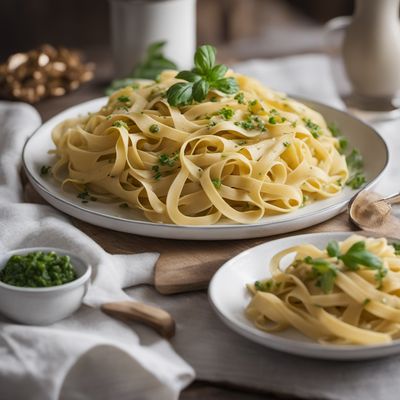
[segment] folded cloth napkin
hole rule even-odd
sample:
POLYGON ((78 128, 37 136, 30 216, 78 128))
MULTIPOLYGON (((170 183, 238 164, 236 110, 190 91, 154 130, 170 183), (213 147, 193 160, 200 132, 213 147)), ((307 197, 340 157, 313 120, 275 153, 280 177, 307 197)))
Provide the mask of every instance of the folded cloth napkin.
MULTIPOLYGON (((358 399, 369 400, 398 400, 400 391, 400 356, 369 361, 353 362, 321 361, 292 356, 267 349, 244 338, 229 330, 216 316, 209 306, 206 294, 195 293, 169 297, 157 295, 150 287, 140 287, 127 291, 144 301, 156 302, 172 313, 181 329, 171 343, 180 355, 195 368, 197 378, 202 380, 227 383, 263 392, 272 392, 309 399, 350 400, 358 399)), ((233 66, 236 71, 255 77, 270 87, 296 95, 320 101, 341 108, 345 108, 337 96, 331 79, 328 59, 322 55, 304 55, 268 61, 264 60, 254 60, 233 66)), ((374 125, 387 142, 390 150, 391 160, 382 180, 376 189, 383 194, 390 194, 400 190, 400 174, 398 159, 400 152, 400 120, 374 125)))
POLYGON ((0 318, 0 400, 106 399, 177 399, 180 392, 194 377, 194 370, 175 353, 171 345, 149 329, 142 329, 143 339, 133 329, 135 325, 127 325, 104 314, 97 307, 105 302, 132 299, 121 289, 134 285, 151 283, 154 265, 159 256, 156 252, 133 255, 110 255, 91 239, 73 226, 62 214, 49 206, 23 203, 19 172, 22 146, 26 139, 40 123, 40 117, 31 106, 0 101, 0 252, 25 247, 46 246, 62 248, 73 252, 93 265, 92 284, 84 300, 85 305, 71 317, 47 327, 22 326, 0 318))

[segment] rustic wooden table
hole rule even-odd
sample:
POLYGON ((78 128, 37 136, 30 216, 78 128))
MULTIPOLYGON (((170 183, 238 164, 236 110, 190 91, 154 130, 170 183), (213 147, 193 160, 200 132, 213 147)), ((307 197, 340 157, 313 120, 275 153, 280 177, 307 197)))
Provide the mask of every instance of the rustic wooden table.
MULTIPOLYGON (((73 105, 104 95, 104 90, 108 83, 112 72, 112 67, 109 61, 110 57, 105 56, 103 51, 102 53, 93 53, 91 59, 97 62, 97 70, 95 79, 78 90, 62 97, 47 99, 37 104, 36 107, 44 121, 61 111, 73 105)), ((169 257, 173 257, 175 251, 177 247, 177 243, 170 245, 173 241, 144 238, 127 234, 108 231, 107 229, 96 227, 83 222, 74 220, 74 224, 87 233, 110 253, 125 253, 150 250, 163 252, 167 247, 174 247, 173 251, 169 251, 169 257)), ((268 394, 252 393, 237 388, 229 387, 223 384, 219 385, 196 381, 183 391, 180 397, 181 400, 208 399, 232 400, 236 399, 247 400, 259 400, 263 399, 272 400, 276 400, 281 397, 276 394, 268 394)), ((336 219, 331 230, 344 230, 348 227, 345 218, 343 217, 336 219)), ((196 245, 188 243, 188 246, 196 247, 196 245)), ((240 247, 236 247, 236 251, 240 251, 240 247)), ((243 243, 244 247, 249 244, 243 243)))

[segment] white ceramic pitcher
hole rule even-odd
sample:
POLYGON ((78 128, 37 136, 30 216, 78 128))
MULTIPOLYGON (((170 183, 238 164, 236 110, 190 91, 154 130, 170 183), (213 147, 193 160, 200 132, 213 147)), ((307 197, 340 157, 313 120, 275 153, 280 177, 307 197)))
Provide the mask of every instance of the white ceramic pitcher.
POLYGON ((400 35, 399 8, 400 0, 356 0, 355 14, 350 25, 347 30, 343 45, 343 59, 348 77, 353 87, 354 94, 362 97, 376 99, 391 99, 400 88, 400 35))

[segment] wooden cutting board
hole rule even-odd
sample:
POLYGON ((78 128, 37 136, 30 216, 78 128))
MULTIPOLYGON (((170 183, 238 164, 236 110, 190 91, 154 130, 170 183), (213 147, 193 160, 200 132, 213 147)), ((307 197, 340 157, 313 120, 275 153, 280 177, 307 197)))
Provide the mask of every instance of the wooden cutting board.
MULTIPOLYGON (((225 262, 237 254, 249 248, 284 235, 265 238, 219 241, 187 241, 152 238, 113 231, 105 228, 98 227, 71 217, 73 224, 88 235, 107 251, 112 254, 125 254, 145 252, 160 252, 160 257, 156 265, 155 276, 155 287, 161 294, 170 294, 207 288, 209 281, 218 268, 225 262)), ((348 221, 346 212, 324 223, 296 232, 296 234, 318 232, 350 231, 352 227, 348 221)), ((28 182, 23 178, 24 185, 25 201, 37 203, 45 203, 28 182)))

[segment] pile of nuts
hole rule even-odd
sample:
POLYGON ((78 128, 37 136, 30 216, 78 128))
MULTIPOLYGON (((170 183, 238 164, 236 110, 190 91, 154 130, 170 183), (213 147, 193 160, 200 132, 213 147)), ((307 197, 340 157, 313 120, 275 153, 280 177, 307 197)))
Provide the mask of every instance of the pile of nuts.
POLYGON ((47 44, 45 44, 36 49, 23 53, 18 53, 11 55, 5 63, 0 65, 0 97, 10 99, 16 99, 30 103, 35 103, 46 97, 55 96, 61 96, 69 91, 77 89, 81 84, 92 79, 94 74, 94 63, 83 64, 80 56, 78 52, 63 47, 55 48, 47 44))

